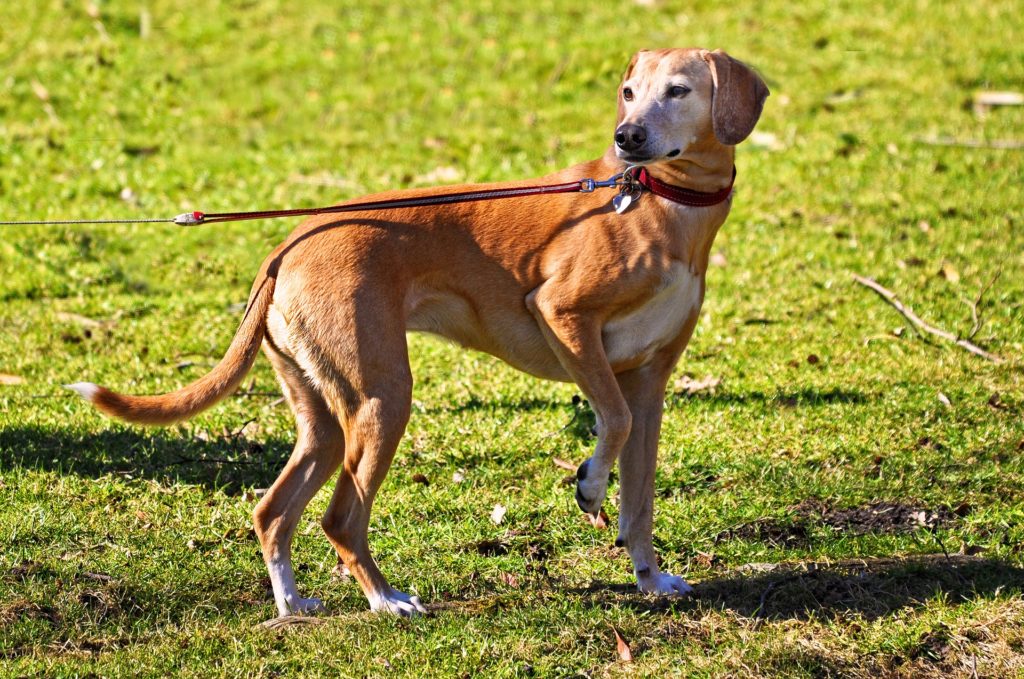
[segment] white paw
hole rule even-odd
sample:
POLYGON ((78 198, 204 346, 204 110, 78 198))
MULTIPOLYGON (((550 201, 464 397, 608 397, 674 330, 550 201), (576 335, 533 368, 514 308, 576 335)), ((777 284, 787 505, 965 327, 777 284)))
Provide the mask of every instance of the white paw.
POLYGON ((287 611, 280 611, 282 615, 307 615, 325 612, 326 608, 322 601, 317 598, 305 598, 296 597, 286 600, 287 611))
POLYGON ((683 578, 666 573, 658 573, 658 574, 644 578, 638 576, 638 587, 641 592, 662 596, 685 596, 693 592, 693 589, 683 578))
POLYGON ((408 595, 398 590, 390 589, 390 591, 379 594, 370 601, 372 611, 389 613, 404 617, 413 617, 427 612, 418 597, 408 595))

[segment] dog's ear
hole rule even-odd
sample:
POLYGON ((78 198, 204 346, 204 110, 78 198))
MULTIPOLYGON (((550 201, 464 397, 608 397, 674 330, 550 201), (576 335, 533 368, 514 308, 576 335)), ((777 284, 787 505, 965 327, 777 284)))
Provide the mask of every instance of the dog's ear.
POLYGON ((633 55, 622 76, 617 96, 618 105, 617 112, 617 124, 623 120, 625 114, 623 101, 621 94, 622 84, 631 77, 633 71, 642 53, 648 50, 641 50, 633 55))
POLYGON ((712 111, 713 129, 716 137, 722 144, 735 145, 746 139, 755 126, 761 114, 765 100, 769 93, 766 84, 751 68, 720 50, 701 52, 711 71, 713 86, 712 111))

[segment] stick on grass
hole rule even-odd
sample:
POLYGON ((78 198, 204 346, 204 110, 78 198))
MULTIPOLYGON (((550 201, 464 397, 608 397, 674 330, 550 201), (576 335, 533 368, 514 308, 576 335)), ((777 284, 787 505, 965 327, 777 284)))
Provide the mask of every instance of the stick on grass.
POLYGON ((899 300, 895 293, 882 286, 872 279, 853 274, 854 282, 869 288, 875 292, 898 311, 917 328, 927 333, 951 342, 972 353, 997 364, 1002 364, 1006 360, 999 356, 986 351, 969 341, 942 329, 929 324, 919 317, 913 311, 899 300))

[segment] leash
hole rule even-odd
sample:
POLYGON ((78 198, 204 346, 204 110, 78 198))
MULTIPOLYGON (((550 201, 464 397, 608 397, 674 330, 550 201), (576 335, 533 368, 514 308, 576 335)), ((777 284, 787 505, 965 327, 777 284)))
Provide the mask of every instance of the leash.
POLYGON ((590 193, 599 188, 621 187, 612 202, 616 212, 621 213, 646 190, 675 202, 696 207, 707 207, 725 201, 732 192, 736 171, 734 166, 731 183, 720 191, 709 193, 700 192, 675 186, 656 179, 642 166, 629 166, 622 172, 602 181, 587 178, 558 184, 470 191, 408 198, 350 203, 323 207, 237 212, 207 213, 199 211, 186 212, 171 218, 0 221, 0 226, 29 225, 145 223, 171 223, 182 226, 193 226, 221 222, 317 215, 443 205, 527 196, 566 193, 590 193))

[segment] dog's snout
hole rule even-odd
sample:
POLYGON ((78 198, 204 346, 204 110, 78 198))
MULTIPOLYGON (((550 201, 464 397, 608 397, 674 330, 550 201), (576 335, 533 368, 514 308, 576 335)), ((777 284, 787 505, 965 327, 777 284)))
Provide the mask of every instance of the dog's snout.
POLYGON ((614 138, 617 146, 625 151, 634 151, 643 146, 647 139, 647 133, 645 128, 639 125, 627 123, 619 126, 616 131, 614 138))

